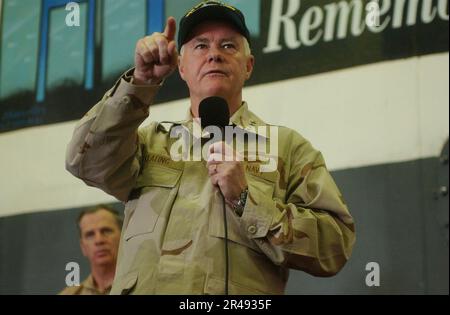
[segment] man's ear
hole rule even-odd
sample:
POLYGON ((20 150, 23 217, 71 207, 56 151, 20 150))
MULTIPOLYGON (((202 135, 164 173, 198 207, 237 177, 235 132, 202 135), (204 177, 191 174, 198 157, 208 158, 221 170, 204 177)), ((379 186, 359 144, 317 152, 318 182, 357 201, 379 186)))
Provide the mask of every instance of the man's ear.
POLYGON ((182 62, 182 58, 180 55, 178 58, 178 69, 180 76, 184 82, 185 80, 186 82, 185 78, 184 71, 184 63, 182 62))
POLYGON ((250 79, 251 76, 254 68, 255 59, 253 55, 250 55, 247 60, 246 68, 247 74, 246 78, 247 80, 250 79))

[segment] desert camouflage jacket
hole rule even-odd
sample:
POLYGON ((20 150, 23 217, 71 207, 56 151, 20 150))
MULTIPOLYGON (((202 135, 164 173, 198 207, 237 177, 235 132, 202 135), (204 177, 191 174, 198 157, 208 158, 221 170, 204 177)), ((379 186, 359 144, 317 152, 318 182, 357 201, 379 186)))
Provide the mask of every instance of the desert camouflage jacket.
MULTIPOLYGON (((116 84, 86 115, 77 125, 66 153, 66 169, 89 185, 97 187, 126 203, 124 226, 122 231, 116 275, 111 294, 223 294, 225 269, 224 230, 221 194, 211 183, 205 161, 186 161, 174 159, 170 152, 176 140, 170 135, 173 128, 181 126, 191 133, 195 124, 191 118, 179 122, 153 123, 137 131, 149 114, 149 108, 160 86, 135 86, 129 73, 121 77, 116 84)), ((236 215, 228 205, 229 294, 284 294, 290 267, 318 276, 330 276, 336 274, 349 259, 355 239, 353 220, 341 194, 327 169, 321 153, 313 148, 310 143, 290 128, 277 127, 277 140, 264 135, 277 143, 276 169, 261 172, 261 162, 245 161, 246 178, 249 185, 249 193, 242 216, 236 215)), ((247 109, 248 104, 244 103, 231 118, 233 125, 244 130, 254 130, 254 126, 269 126, 247 109)))

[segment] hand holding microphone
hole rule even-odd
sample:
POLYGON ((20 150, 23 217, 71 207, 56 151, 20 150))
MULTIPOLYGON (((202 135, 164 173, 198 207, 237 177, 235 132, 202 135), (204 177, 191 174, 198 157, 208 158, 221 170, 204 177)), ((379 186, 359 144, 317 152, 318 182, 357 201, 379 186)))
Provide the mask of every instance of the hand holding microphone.
POLYGON ((209 156, 207 164, 209 174, 212 184, 220 189, 227 203, 232 207, 236 204, 239 199, 242 192, 247 188, 247 184, 244 167, 243 163, 238 158, 238 153, 234 151, 232 147, 228 146, 224 141, 225 131, 225 127, 229 125, 229 110, 228 105, 224 99, 219 97, 209 97, 202 101, 199 106, 199 115, 201 119, 202 128, 210 126, 216 126, 220 128, 222 132, 222 141, 214 143, 209 147, 209 156))
POLYGON ((211 145, 209 149, 210 154, 207 165, 211 182, 214 186, 219 187, 228 205, 232 207, 237 203, 241 194, 247 187, 247 183, 243 163, 237 160, 236 152, 224 142, 218 142, 211 145), (232 161, 227 161, 226 158, 228 155, 233 157, 232 161))

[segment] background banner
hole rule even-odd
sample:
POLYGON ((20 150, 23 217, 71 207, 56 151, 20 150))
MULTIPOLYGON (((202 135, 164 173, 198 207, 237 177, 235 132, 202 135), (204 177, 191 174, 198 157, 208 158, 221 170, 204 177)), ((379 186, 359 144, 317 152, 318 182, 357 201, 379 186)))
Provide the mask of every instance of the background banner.
MULTIPOLYGON (((66 6, 71 1, 61 0, 2 0, 0 6, 0 133, 21 128, 79 119, 92 107, 113 84, 121 74, 133 65, 135 43, 140 38, 155 31, 161 31, 168 16, 175 16, 178 22, 183 13, 199 1, 196 0, 91 0, 77 1, 77 6, 66 6), (69 23, 75 21, 75 10, 79 10, 79 26, 69 23)), ((256 58, 255 72, 247 85, 256 85, 383 61, 448 51, 448 0, 250 0, 228 1, 245 12, 252 37, 252 51, 256 58)), ((176 73, 168 80, 158 96, 157 103, 180 99, 188 96, 186 87, 176 73)))

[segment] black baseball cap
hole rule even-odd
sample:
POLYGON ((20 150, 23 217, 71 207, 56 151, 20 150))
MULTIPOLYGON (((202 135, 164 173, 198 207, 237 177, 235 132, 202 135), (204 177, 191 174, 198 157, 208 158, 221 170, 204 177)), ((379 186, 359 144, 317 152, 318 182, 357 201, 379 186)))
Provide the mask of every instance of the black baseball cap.
POLYGON ((194 28, 201 23, 208 20, 219 20, 227 22, 234 26, 238 32, 244 36, 250 44, 250 33, 246 25, 244 16, 241 11, 234 7, 225 3, 218 1, 203 1, 187 12, 180 22, 178 37, 178 47, 181 48, 189 39, 189 35, 194 28))

